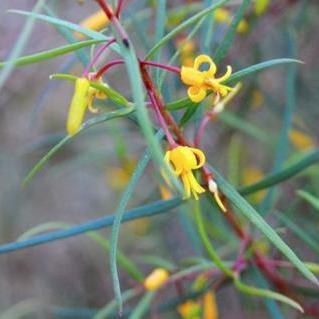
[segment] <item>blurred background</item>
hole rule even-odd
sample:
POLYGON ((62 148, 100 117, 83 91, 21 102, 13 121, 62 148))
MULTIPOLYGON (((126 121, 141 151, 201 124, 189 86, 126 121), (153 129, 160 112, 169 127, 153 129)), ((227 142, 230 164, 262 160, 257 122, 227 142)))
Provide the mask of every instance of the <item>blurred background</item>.
MULTIPOLYGON (((116 209, 121 193, 145 147, 145 143, 135 124, 125 120, 115 120, 88 130, 59 151, 22 191, 21 182, 28 172, 65 134, 65 124, 73 88, 72 82, 48 79, 52 73, 69 73, 79 77, 84 69, 76 54, 72 53, 39 63, 18 68, 13 71, 0 92, 0 243, 15 241, 24 232, 37 225, 53 221, 76 224, 110 214, 116 209)), ((241 28, 236 34, 232 48, 219 67, 222 74, 228 63, 238 70, 259 62, 281 57, 293 57, 305 62, 299 65, 274 67, 244 81, 240 95, 230 104, 227 112, 219 119, 210 124, 204 143, 209 161, 236 186, 253 183, 273 170, 277 144, 283 123, 287 96, 293 98, 292 126, 289 132, 289 146, 284 162, 292 161, 317 146, 319 75, 318 53, 319 5, 317 0, 301 1, 273 0, 264 12, 257 15, 252 4, 246 15, 241 28), (293 94, 287 94, 289 72, 295 72, 293 94)), ((0 256, 0 311, 4 311, 19 302, 30 299, 36 304, 73 308, 100 308, 113 297, 107 252, 85 235, 0 256)), ((142 257, 146 255, 156 255, 175 262, 187 257, 203 254, 194 236, 185 230, 187 212, 176 213, 128 223, 121 228, 121 249, 139 265, 145 274, 152 268, 142 257)), ((318 166, 314 166, 295 179, 286 183, 278 189, 268 209, 273 212, 290 210, 295 223, 301 225, 307 219, 305 227, 318 240, 318 220, 314 211, 295 192, 301 188, 318 197, 318 166)), ((155 1, 130 1, 125 5, 122 20, 130 19, 128 29, 142 55, 153 45, 155 1)), ((5 61, 25 25, 26 17, 6 11, 12 9, 31 11, 37 1, 31 0, 1 0, 0 5, 0 60, 5 61)), ((175 65, 180 65, 201 52, 213 55, 229 24, 229 20, 216 18, 215 25, 205 21, 196 35, 183 50, 175 65), (208 46, 203 41, 205 32, 212 32, 212 38, 208 46)), ((217 296, 220 318, 269 318, 261 301, 250 302, 248 298, 240 295, 232 288, 224 288, 217 296)), ((23 55, 54 48, 68 43, 60 31, 45 22, 37 21, 23 51, 23 55)), ((47 5, 59 18, 77 23, 99 9, 94 1, 48 1, 47 5)), ((128 207, 135 207, 163 196, 150 165, 138 185, 128 207)), ((167 1, 168 10, 173 12, 167 22, 166 33, 179 21, 197 12, 211 1, 167 1), (178 15, 180 6, 193 6, 194 10, 178 15)), ((318 261, 317 255, 280 220, 274 217, 270 221, 297 253, 309 261, 318 261)), ((221 252, 226 254, 234 246, 235 237, 228 242, 230 237, 219 215, 209 215, 212 225, 211 231, 221 252)), ((123 67, 119 65, 106 76, 109 84, 130 98, 127 76, 123 67)), ((168 76, 162 90, 165 100, 170 101, 186 96, 186 89, 172 76, 168 76)), ((182 33, 162 51, 161 62, 167 62, 191 30, 182 33)), ((258 207, 267 195, 263 191, 248 199, 258 207)), ((132 280, 121 270, 122 287, 132 287, 132 280)), ((231 18, 240 1, 230 1, 227 11, 231 18)), ((196 121, 185 128, 187 135, 192 136, 196 121)), ((52 314, 40 311, 39 318, 51 318, 52 314)), ((99 233, 108 238, 111 230, 103 230, 99 233)), ((178 318, 172 312, 162 318, 178 318)), ((113 57, 104 56, 101 63, 113 57)), ((83 51, 90 55, 90 49, 83 51)), ((179 118, 183 114, 175 112, 179 118)))

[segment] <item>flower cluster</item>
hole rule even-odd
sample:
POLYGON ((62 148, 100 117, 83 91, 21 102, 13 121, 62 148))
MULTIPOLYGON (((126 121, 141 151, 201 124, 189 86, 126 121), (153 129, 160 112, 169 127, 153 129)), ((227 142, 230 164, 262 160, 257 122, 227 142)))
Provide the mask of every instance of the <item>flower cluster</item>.
POLYGON ((232 70, 231 66, 227 66, 226 73, 222 76, 218 78, 215 77, 217 70, 216 65, 210 57, 206 55, 199 55, 195 60, 192 67, 183 66, 181 70, 181 79, 185 84, 190 86, 188 90, 188 96, 193 102, 198 103, 205 99, 208 90, 210 90, 219 96, 225 97, 232 89, 231 87, 221 84, 231 77, 232 70), (201 67, 205 67, 207 64, 207 70, 201 70, 201 67))

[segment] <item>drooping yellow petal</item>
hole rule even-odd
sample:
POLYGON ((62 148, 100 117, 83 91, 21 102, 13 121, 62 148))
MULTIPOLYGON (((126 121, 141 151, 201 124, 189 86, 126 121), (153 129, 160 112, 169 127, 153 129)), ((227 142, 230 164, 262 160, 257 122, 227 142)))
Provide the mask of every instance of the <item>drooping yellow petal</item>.
POLYGON ((192 171, 185 173, 187 179, 190 186, 190 189, 196 201, 197 200, 199 199, 198 194, 205 192, 205 189, 199 184, 194 176, 192 171))
POLYGON ((228 64, 226 71, 224 75, 218 78, 216 78, 216 81, 220 83, 226 81, 230 76, 232 72, 232 67, 229 65, 228 64))
POLYGON ((184 196, 183 198, 186 199, 190 198, 191 194, 191 187, 190 182, 186 173, 182 174, 181 176, 185 191, 184 196))
POLYGON ((197 169, 203 166, 204 165, 206 160, 205 155, 200 149, 194 148, 190 148, 191 151, 196 155, 197 155, 197 156, 199 160, 196 166, 191 169, 197 169))
POLYGON ((176 175, 180 176, 185 190, 184 195, 185 199, 190 197, 192 193, 196 200, 198 198, 198 194, 205 192, 205 190, 197 181, 193 174, 193 170, 197 169, 203 166, 205 162, 205 156, 203 152, 199 149, 193 148, 186 146, 178 146, 173 149, 166 152, 164 159, 165 163, 170 163, 173 165, 176 175))
POLYGON ((75 87, 74 94, 72 98, 69 110, 67 121, 67 131, 69 135, 73 135, 77 133, 83 121, 84 116, 88 103, 89 81, 85 78, 78 78, 75 83, 75 87))
POLYGON ((207 93, 206 94, 206 89, 202 87, 198 87, 192 86, 193 87, 189 87, 188 91, 188 95, 191 101, 195 103, 198 103, 202 101, 206 97, 207 93))

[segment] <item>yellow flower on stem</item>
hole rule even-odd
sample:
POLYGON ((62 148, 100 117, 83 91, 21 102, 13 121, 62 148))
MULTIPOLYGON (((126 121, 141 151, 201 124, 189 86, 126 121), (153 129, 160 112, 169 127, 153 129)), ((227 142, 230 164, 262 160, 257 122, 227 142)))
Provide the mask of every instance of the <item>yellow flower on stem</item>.
POLYGON ((211 90, 218 96, 225 97, 232 88, 228 86, 222 84, 222 82, 226 81, 230 76, 232 72, 231 66, 227 66, 227 70, 225 74, 218 78, 214 77, 217 71, 217 66, 209 56, 205 55, 199 55, 194 62, 193 67, 182 66, 181 73, 181 79, 183 83, 190 86, 188 90, 188 95, 191 100, 196 103, 200 102, 205 98, 207 94, 207 90, 211 90), (207 65, 208 65, 208 69, 204 71, 201 70, 201 67, 207 65))
POLYGON ((204 295, 203 300, 203 310, 204 314, 203 319, 218 319, 218 310, 215 295, 213 291, 209 291, 204 295))
POLYGON ((205 192, 205 190, 198 182, 193 174, 193 170, 195 170, 201 167, 205 164, 205 156, 203 152, 199 149, 193 148, 186 146, 178 146, 166 152, 164 160, 167 164, 172 163, 174 167, 174 171, 176 175, 181 177, 184 186, 185 192, 184 199, 190 198, 192 192, 195 199, 198 200, 198 194, 205 192))
POLYGON ((71 102, 67 122, 67 131, 69 135, 73 135, 78 132, 83 121, 86 109, 89 108, 90 112, 96 113, 97 111, 93 106, 94 98, 105 99, 106 95, 98 90, 90 86, 90 82, 86 77, 76 78, 74 93, 71 102))
POLYGON ((202 310, 200 304, 194 301, 189 300, 179 305, 177 309, 182 319, 200 319, 202 310))
POLYGON ((144 288, 149 291, 154 291, 160 289, 164 284, 169 277, 169 275, 168 271, 162 268, 156 268, 146 277, 143 284, 144 284, 144 288))
POLYGON ((269 5, 271 0, 255 0, 255 14, 257 15, 261 15, 265 13, 269 5))

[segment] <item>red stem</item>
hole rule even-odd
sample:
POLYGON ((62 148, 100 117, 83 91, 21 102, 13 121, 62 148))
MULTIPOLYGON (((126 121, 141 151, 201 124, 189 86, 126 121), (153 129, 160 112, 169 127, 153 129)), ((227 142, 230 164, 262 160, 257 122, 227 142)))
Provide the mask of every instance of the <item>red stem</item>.
POLYGON ((109 62, 102 67, 96 74, 94 77, 95 80, 99 79, 107 70, 116 65, 123 64, 124 64, 124 61, 121 59, 117 59, 119 60, 114 60, 109 62))
POLYGON ((115 15, 118 19, 121 13, 122 7, 124 2, 123 0, 119 0, 118 3, 115 15))
POLYGON ((142 61, 141 64, 144 65, 152 66, 167 70, 168 71, 178 74, 180 74, 181 70, 179 67, 171 66, 164 64, 153 61, 142 61))
POLYGON ((87 77, 90 70, 97 61, 101 55, 108 47, 109 46, 116 41, 115 38, 113 38, 107 43, 101 46, 97 51, 90 62, 88 64, 84 70, 83 73, 83 77, 87 77))

